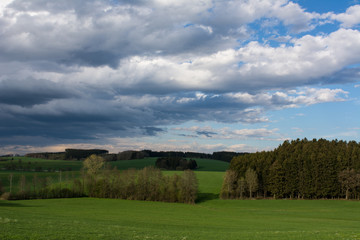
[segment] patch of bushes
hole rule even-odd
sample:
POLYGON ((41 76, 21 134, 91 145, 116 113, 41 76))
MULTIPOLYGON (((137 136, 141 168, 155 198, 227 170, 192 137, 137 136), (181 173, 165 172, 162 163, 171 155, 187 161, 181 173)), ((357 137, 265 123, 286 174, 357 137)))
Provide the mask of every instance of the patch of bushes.
POLYGON ((161 169, 172 170, 180 170, 195 169, 197 168, 197 164, 195 160, 191 159, 189 160, 181 158, 175 157, 167 157, 165 158, 158 158, 155 164, 156 167, 161 169))

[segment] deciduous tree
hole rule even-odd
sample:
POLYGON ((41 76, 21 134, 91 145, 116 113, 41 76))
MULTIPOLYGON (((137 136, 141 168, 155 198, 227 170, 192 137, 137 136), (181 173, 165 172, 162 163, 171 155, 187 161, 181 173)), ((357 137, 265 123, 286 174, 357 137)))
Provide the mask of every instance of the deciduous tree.
POLYGON ((252 197, 253 192, 256 192, 258 187, 258 177, 256 171, 250 168, 246 171, 245 176, 245 180, 247 184, 249 191, 249 195, 251 199, 252 197))
POLYGON ((84 169, 86 170, 89 175, 93 176, 99 173, 99 172, 104 165, 105 161, 101 156, 98 156, 93 154, 84 160, 83 165, 84 169))

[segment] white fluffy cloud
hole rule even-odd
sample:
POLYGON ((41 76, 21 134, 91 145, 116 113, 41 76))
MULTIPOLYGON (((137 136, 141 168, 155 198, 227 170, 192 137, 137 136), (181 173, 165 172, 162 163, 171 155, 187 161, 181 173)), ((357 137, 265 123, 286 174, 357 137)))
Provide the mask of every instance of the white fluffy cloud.
POLYGON ((316 88, 306 88, 298 90, 291 90, 284 92, 277 91, 273 93, 269 92, 265 92, 257 94, 241 93, 230 93, 225 95, 229 97, 234 99, 234 100, 244 104, 247 104, 257 106, 266 106, 266 108, 277 109, 281 108, 298 107, 306 105, 310 105, 328 102, 333 102, 346 101, 348 93, 342 89, 316 88))
POLYGON ((345 13, 335 14, 331 14, 330 17, 331 19, 339 21, 343 27, 350 28, 359 24, 360 24, 360 5, 355 5, 350 7, 349 7, 345 13))

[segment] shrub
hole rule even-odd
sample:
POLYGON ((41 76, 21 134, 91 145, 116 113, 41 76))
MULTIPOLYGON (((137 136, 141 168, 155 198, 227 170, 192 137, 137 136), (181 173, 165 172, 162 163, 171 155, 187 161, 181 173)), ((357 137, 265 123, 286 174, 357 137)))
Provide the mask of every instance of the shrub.
POLYGON ((3 193, 0 197, 1 200, 9 200, 11 196, 11 193, 10 192, 7 192, 3 193))

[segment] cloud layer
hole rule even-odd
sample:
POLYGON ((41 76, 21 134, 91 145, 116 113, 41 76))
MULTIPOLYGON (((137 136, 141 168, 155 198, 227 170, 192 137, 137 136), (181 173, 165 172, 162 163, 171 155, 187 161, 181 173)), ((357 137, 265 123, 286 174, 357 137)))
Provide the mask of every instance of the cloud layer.
MULTIPOLYGON (((166 126, 180 124, 192 120, 231 123, 256 123, 268 121, 267 111, 331 102, 348 100, 349 92, 338 88, 332 89, 320 85, 358 81, 360 74, 358 65, 360 58, 359 5, 350 6, 346 12, 338 14, 331 13, 321 14, 307 11, 298 4, 287 0, 189 1, 98 1, 7 0, 0 2, 0 143, 4 145, 33 143, 41 145, 52 139, 54 143, 79 143, 89 141, 99 142, 115 137, 151 136, 166 132, 166 126), (314 29, 328 24, 336 28, 332 32, 314 33, 314 29)), ((214 132, 200 129, 194 133, 210 138, 214 132)), ((245 129, 239 133, 249 137, 254 136, 245 129)), ((264 129, 271 134, 273 130, 264 129)))

